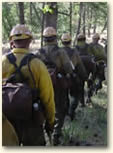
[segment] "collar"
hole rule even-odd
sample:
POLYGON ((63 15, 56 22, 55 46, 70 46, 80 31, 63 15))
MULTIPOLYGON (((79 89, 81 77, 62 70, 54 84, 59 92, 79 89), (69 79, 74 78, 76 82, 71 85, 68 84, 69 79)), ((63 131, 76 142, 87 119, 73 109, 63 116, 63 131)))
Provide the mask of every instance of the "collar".
POLYGON ((28 49, 22 48, 15 48, 11 51, 14 53, 24 53, 22 54, 27 53, 30 51, 28 49))
POLYGON ((45 46, 52 45, 57 45, 57 42, 45 42, 45 46))
POLYGON ((85 46, 86 42, 85 44, 85 41, 78 41, 77 44, 79 46, 85 46))

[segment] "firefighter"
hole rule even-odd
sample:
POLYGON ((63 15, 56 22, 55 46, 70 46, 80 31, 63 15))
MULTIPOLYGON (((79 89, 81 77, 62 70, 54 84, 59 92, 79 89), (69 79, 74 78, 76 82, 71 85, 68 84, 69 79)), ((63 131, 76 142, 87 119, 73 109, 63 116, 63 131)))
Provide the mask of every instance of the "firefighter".
POLYGON ((71 77, 72 85, 70 89, 70 94, 72 98, 72 100, 69 111, 69 114, 71 118, 71 120, 73 120, 75 115, 75 109, 77 108, 79 100, 81 102, 82 106, 85 106, 84 99, 84 87, 83 83, 86 79, 87 81, 87 74, 84 66, 78 53, 76 49, 71 47, 71 37, 69 33, 64 33, 61 38, 62 44, 63 44, 63 48, 68 55, 72 64, 73 68, 73 72, 74 72, 72 76, 71 77))
POLYGON ((79 35, 78 33, 77 39, 77 43, 75 47, 77 49, 80 56, 87 55, 89 55, 88 50, 89 45, 86 43, 86 36, 84 34, 80 33, 79 35))
POLYGON ((92 43, 90 43, 89 50, 88 50, 90 55, 91 55, 93 56, 96 63, 96 72, 94 77, 98 80, 96 84, 94 86, 96 94, 98 90, 102 88, 102 81, 106 80, 105 79, 105 77, 104 73, 107 61, 107 57, 105 53, 104 48, 101 44, 99 44, 100 37, 99 33, 95 33, 92 38, 92 43))
POLYGON ((73 71, 72 72, 72 67, 70 63, 70 60, 68 56, 64 51, 63 49, 58 46, 57 39, 57 35, 56 30, 52 27, 48 27, 44 29, 43 33, 44 47, 40 49, 40 56, 43 61, 44 61, 48 68, 52 67, 57 70, 56 71, 55 77, 56 75, 56 83, 54 82, 55 78, 53 81, 55 94, 55 98, 56 110, 55 118, 56 118, 54 127, 53 136, 53 143, 54 145, 58 145, 60 142, 60 137, 62 134, 62 129, 65 117, 68 111, 68 102, 69 104, 68 95, 68 87, 67 80, 70 76, 70 75, 73 71))
MULTIPOLYGON (((18 135, 19 139, 19 144, 23 143, 21 144, 24 146, 44 146, 45 144, 44 134, 43 129, 43 124, 46 120, 46 128, 47 126, 50 131, 52 131, 54 124, 55 114, 55 110, 54 93, 51 79, 47 69, 45 65, 42 61, 37 58, 35 58, 30 61, 30 68, 34 77, 35 82, 36 84, 37 92, 37 96, 39 97, 42 104, 44 108, 42 113, 44 116, 44 120, 45 121, 41 122, 38 120, 38 116, 36 116, 37 122, 37 124, 32 120, 26 122, 18 121, 14 121, 13 124, 18 135)), ((29 54, 30 50, 29 47, 33 38, 33 37, 26 25, 22 24, 18 24, 12 28, 10 35, 11 46, 13 46, 11 51, 14 55, 16 58, 16 63, 18 67, 20 63, 23 58, 24 57, 29 54)), ((15 70, 15 69, 14 65, 9 62, 6 55, 5 54, 2 58, 2 78, 5 79, 10 77, 11 75, 15 70)), ((26 65, 22 67, 21 71, 24 77, 29 79, 28 80, 28 84, 33 90, 34 85, 33 84, 32 78, 29 72, 28 65, 26 65)), ((3 138, 6 139, 8 138, 3 138)))
POLYGON ((102 60, 105 61, 107 60, 106 57, 103 46, 100 44, 99 45, 100 35, 97 33, 95 33, 92 38, 92 42, 90 44, 90 49, 88 51, 89 54, 94 56, 95 57, 95 61, 98 62, 102 60))

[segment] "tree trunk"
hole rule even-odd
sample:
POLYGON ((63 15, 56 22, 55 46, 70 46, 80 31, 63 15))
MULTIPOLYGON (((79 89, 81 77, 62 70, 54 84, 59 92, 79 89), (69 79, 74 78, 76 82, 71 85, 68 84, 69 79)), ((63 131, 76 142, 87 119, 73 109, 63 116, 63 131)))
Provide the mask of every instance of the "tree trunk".
POLYGON ((83 33, 85 36, 85 29, 86 29, 85 25, 86 27, 85 23, 85 19, 86 13, 85 15, 86 9, 85 3, 83 3, 83 33))
POLYGON ((30 7, 29 5, 30 9, 30 22, 32 25, 32 3, 30 1, 30 7))
POLYGON ((25 24, 24 13, 24 3, 22 2, 18 2, 19 10, 19 14, 20 24, 25 24))
POLYGON ((17 16, 19 16, 19 7, 18 3, 14 4, 16 5, 16 8, 17 16))
MULTIPOLYGON (((42 21, 41 25, 42 23, 41 30, 41 47, 43 47, 43 36, 44 24, 44 15, 42 11, 42 21)), ((44 9, 45 5, 45 3, 43 1, 42 9, 44 9)))
POLYGON ((95 17, 95 20, 93 30, 93 34, 97 33, 96 32, 97 24, 96 26, 96 21, 97 21, 95 17))
POLYGON ((97 16, 96 12, 93 11, 94 24, 93 30, 93 34, 97 33, 96 32, 97 24, 97 16))
POLYGON ((81 19, 83 7, 83 2, 80 2, 79 11, 79 16, 78 23, 77 32, 74 33, 76 33, 76 37, 75 37, 73 45, 75 46, 76 41, 77 37, 77 36, 80 32, 81 23, 81 19))
POLYGON ((47 28, 45 27, 51 26, 55 28, 56 30, 57 28, 57 2, 48 2, 46 3, 50 8, 51 9, 53 10, 53 13, 47 12, 46 13, 44 17, 44 28, 47 28))
POLYGON ((90 37, 91 33, 90 31, 91 29, 92 16, 92 10, 88 5, 88 10, 87 8, 88 14, 87 12, 88 18, 88 23, 89 21, 88 26, 88 37, 90 37))
POLYGON ((96 24, 95 22, 93 30, 93 34, 97 33, 96 32, 96 24))
POLYGON ((108 24, 107 18, 104 25, 104 26, 101 32, 102 34, 103 32, 107 27, 107 22, 108 24))
POLYGON ((90 12, 89 10, 90 10, 89 6, 87 6, 87 7, 87 12, 88 24, 88 37, 90 37, 90 14, 89 16, 90 12))
POLYGON ((34 3, 32 1, 31 4, 34 10, 39 23, 41 23, 41 19, 37 10, 34 3))
POLYGON ((72 35, 72 3, 70 1, 70 35, 72 35))

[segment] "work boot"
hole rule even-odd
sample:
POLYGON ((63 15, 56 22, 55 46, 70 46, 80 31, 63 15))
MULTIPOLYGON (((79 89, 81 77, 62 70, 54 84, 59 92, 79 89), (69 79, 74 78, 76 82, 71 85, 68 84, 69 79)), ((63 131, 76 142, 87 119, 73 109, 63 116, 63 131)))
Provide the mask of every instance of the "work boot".
POLYGON ((69 112, 69 116, 72 122, 74 120, 75 116, 75 112, 69 112))
POLYGON ((57 146, 61 143, 59 138, 61 137, 58 135, 54 135, 53 138, 53 145, 56 146, 57 146))

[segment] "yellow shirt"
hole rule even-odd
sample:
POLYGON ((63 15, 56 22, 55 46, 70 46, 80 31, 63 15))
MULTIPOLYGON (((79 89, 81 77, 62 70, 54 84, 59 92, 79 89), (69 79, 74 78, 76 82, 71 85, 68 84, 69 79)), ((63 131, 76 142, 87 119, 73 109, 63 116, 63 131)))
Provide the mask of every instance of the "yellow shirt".
POLYGON ((12 125, 7 119, 4 115, 3 113, 2 116, 2 145, 5 146, 19 146, 19 141, 17 135, 13 126, 12 125))
MULTIPOLYGON (((52 83, 50 76, 46 67, 43 63, 43 62, 38 59, 39 58, 35 58, 31 60, 30 65, 31 70, 35 80, 36 86, 36 87, 38 90, 37 94, 39 94, 40 99, 42 102, 45 109, 45 114, 46 120, 50 123, 48 124, 53 125, 55 117, 55 110, 54 93, 52 83)), ((2 60, 2 78, 4 79, 9 77, 15 70, 15 69, 14 65, 11 64, 7 58, 6 55, 3 55, 2 60)), ((27 49, 21 48, 14 48, 12 51, 14 54, 16 58, 16 64, 19 65, 20 63, 20 62, 25 55, 28 54, 29 51, 27 49)), ((32 88, 33 86, 33 82, 31 76, 29 72, 28 67, 26 64, 25 66, 23 66, 21 70, 24 76, 29 78, 29 84, 32 88)))

